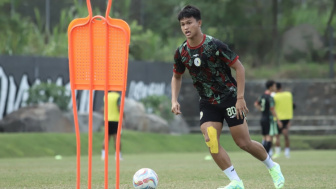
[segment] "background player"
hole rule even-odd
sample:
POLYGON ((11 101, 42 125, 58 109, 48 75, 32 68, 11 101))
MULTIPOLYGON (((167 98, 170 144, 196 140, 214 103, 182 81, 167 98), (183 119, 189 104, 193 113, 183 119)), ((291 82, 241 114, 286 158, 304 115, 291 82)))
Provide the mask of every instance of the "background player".
MULTIPOLYGON (((117 92, 108 92, 108 135, 108 139, 109 143, 112 135, 113 138, 114 144, 115 150, 116 148, 116 141, 118 126, 119 122, 120 108, 121 95, 117 92)), ((104 160, 105 156, 105 142, 104 140, 102 146, 101 159, 104 160)), ((123 160, 121 150, 121 140, 120 143, 120 160, 123 160)))
POLYGON ((291 124, 291 120, 293 117, 293 110, 295 106, 294 106, 292 93, 288 91, 284 91, 283 92, 281 83, 277 82, 276 87, 277 91, 274 96, 275 105, 275 109, 277 113, 278 117, 282 123, 282 128, 278 126, 278 135, 276 135, 275 149, 275 153, 272 158, 277 158, 280 154, 281 150, 280 139, 280 134, 283 134, 285 143, 285 149, 284 153, 287 158, 291 157, 290 156, 290 148, 289 129, 291 124))
POLYGON ((279 127, 283 127, 281 122, 278 118, 277 114, 274 108, 275 105, 273 97, 272 98, 271 93, 276 91, 276 83, 272 80, 270 80, 266 82, 266 89, 264 93, 258 99, 254 104, 254 105, 262 114, 260 122, 261 126, 261 130, 263 138, 263 145, 267 152, 269 153, 272 146, 272 138, 273 136, 278 134, 278 130, 277 125, 278 122, 279 127), (277 123, 273 119, 277 120, 277 123))

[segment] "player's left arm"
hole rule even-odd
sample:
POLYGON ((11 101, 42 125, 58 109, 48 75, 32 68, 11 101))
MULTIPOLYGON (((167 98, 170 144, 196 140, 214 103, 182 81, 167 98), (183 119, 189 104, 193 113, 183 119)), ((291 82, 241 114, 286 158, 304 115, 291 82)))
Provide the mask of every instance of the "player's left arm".
POLYGON ((284 127, 283 126, 282 123, 278 117, 277 113, 275 109, 275 102, 273 97, 270 97, 269 100, 270 106, 270 110, 273 116, 276 120, 279 127, 280 128, 284 127))
POLYGON ((245 98, 244 100, 245 84, 245 69, 241 62, 240 62, 238 58, 231 66, 236 72, 237 90, 237 103, 236 101, 237 118, 240 119, 240 118, 244 119, 244 114, 246 115, 249 111, 246 105, 245 98))
POLYGON ((260 96, 254 103, 255 108, 259 110, 260 111, 261 111, 261 107, 262 108, 260 104, 260 96))
POLYGON ((275 116, 277 123, 280 129, 281 128, 283 127, 282 123, 279 119, 278 117, 275 109, 274 106, 270 108, 270 110, 274 118, 275 116))
MULTIPOLYGON (((118 111, 120 114, 121 106, 121 96, 119 96, 117 102, 118 111)), ((125 120, 125 116, 126 118, 125 113, 125 112, 123 112, 123 120, 125 120)), ((124 125, 124 122, 123 123, 124 125)))

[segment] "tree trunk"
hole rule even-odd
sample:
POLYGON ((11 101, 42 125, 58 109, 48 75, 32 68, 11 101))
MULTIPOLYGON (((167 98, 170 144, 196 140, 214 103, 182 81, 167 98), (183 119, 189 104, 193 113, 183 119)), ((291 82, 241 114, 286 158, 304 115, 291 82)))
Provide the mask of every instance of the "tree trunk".
POLYGON ((273 52, 275 56, 274 61, 275 62, 277 66, 279 62, 279 49, 278 44, 279 46, 278 39, 278 7, 278 0, 273 0, 272 4, 273 8, 273 16, 272 14, 273 24, 272 32, 273 40, 273 52))
POLYGON ((328 20, 327 25, 325 29, 324 36, 325 41, 329 40, 328 39, 328 34, 329 28, 331 25, 333 17, 336 11, 336 0, 334 0, 333 3, 333 7, 328 20))

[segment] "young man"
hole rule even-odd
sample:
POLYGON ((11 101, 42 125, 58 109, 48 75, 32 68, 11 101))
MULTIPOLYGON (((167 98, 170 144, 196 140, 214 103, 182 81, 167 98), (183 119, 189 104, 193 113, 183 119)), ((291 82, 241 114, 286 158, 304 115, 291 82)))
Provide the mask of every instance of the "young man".
MULTIPOLYGON (((109 92, 108 95, 108 137, 108 141, 110 141, 112 135, 114 143, 114 147, 116 150, 116 143, 117 133, 119 121, 119 117, 120 113, 119 114, 120 107, 120 103, 121 97, 119 93, 115 92, 109 92)), ((105 141, 104 139, 102 146, 101 159, 104 160, 105 158, 105 141)), ((119 159, 122 160, 123 160, 121 150, 121 141, 120 144, 120 154, 119 159)))
POLYGON ((279 124, 279 127, 282 127, 282 124, 278 118, 276 112, 274 108, 275 105, 273 97, 272 98, 271 93, 276 91, 276 84, 274 81, 270 80, 266 82, 266 90, 263 95, 262 94, 254 104, 255 107, 262 112, 262 116, 260 122, 261 126, 261 130, 263 138, 263 145, 268 154, 269 153, 272 146, 272 142, 273 136, 277 135, 278 133, 277 123, 279 124), (277 120, 275 123, 274 119, 277 120))
POLYGON ((277 158, 280 154, 281 150, 280 141, 280 134, 283 134, 285 142, 285 157, 289 158, 290 156, 290 146, 289 133, 288 133, 290 126, 290 121, 293 117, 293 111, 294 105, 293 100, 292 93, 288 91, 284 91, 283 92, 281 83, 276 83, 277 92, 275 94, 273 98, 274 98, 275 104, 275 109, 279 118, 282 123, 282 128, 278 126, 278 135, 276 135, 275 149, 275 153, 273 157, 273 158, 277 158))
POLYGON ((193 6, 188 5, 181 10, 178 16, 181 29, 187 40, 176 50, 174 58, 175 60, 171 85, 172 87, 172 112, 177 115, 182 113, 178 101, 178 95, 181 87, 182 79, 182 75, 187 67, 192 78, 193 83, 199 94, 200 98, 200 128, 204 136, 205 142, 209 149, 211 155, 216 163, 231 181, 228 185, 218 189, 240 188, 244 188, 243 182, 239 177, 236 172, 227 153, 220 144, 220 137, 222 130, 224 118, 228 124, 233 138, 238 146, 264 163, 269 170, 276 188, 282 188, 284 184, 284 178, 281 172, 280 167, 277 163, 273 162, 261 144, 250 139, 248 128, 245 117, 248 112, 244 98, 245 78, 245 73, 244 68, 239 60, 237 55, 228 48, 226 44, 210 36, 203 34, 201 28, 202 23, 200 10, 193 6), (237 81, 232 77, 230 68, 233 68, 236 72, 237 81))

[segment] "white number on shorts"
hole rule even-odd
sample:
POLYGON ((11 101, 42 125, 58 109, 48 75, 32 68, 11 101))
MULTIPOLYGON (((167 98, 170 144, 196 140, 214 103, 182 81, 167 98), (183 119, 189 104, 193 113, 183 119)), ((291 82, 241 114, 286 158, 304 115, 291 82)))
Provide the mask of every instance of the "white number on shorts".
POLYGON ((233 105, 232 107, 230 107, 226 109, 227 113, 227 115, 231 117, 231 116, 235 116, 236 114, 236 109, 233 105))

